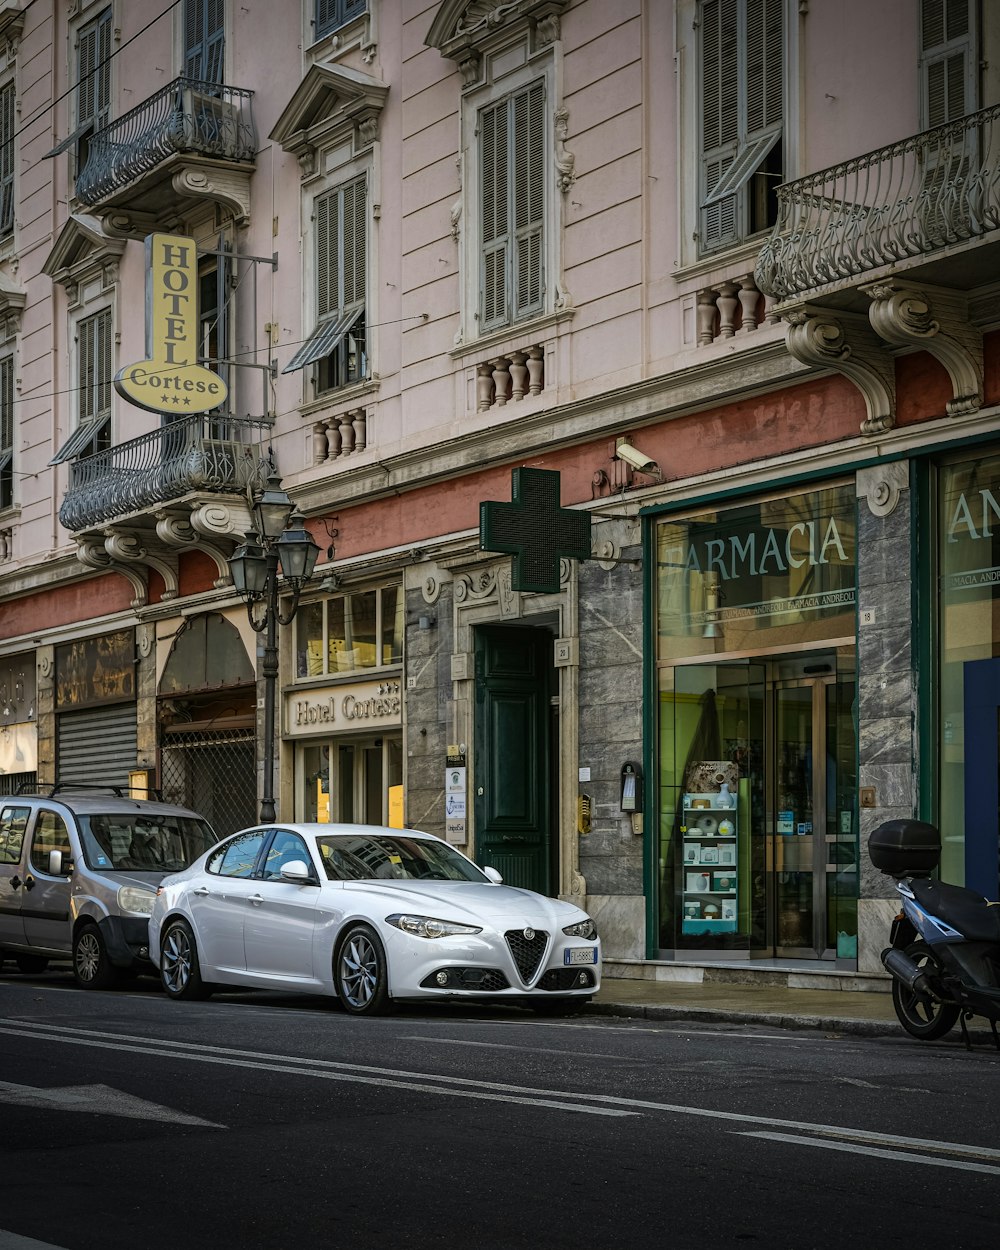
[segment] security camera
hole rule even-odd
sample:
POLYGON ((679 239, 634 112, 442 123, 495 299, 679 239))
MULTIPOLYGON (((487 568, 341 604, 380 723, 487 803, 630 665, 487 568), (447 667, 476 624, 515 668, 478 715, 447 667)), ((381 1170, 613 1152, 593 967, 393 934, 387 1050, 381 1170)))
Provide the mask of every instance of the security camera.
POLYGON ((656 462, 633 446, 625 439, 619 439, 616 445, 615 453, 616 458, 623 460, 638 472, 653 476, 659 475, 660 471, 656 462))

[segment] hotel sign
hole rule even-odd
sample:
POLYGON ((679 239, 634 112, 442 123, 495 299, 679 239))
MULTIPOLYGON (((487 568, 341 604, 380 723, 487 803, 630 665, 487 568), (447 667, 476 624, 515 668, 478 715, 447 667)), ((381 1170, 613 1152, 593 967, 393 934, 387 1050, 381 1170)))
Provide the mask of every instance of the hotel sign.
POLYGON ((220 376, 198 362, 199 335, 197 246, 194 238, 156 233, 146 237, 146 343, 147 359, 124 367, 116 375, 114 383, 119 394, 131 403, 153 412, 177 416, 215 409, 225 402, 229 388, 220 376))
POLYGON ((400 680, 386 679, 292 692, 285 696, 285 734, 289 737, 313 736, 326 733, 354 732, 371 728, 390 728, 402 726, 402 700, 400 680))

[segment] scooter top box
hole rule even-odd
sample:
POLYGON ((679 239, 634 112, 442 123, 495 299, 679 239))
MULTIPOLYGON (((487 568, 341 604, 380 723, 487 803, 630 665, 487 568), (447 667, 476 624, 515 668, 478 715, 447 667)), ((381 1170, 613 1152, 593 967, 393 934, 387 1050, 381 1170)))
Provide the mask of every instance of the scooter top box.
POLYGON ((911 819, 894 819, 882 823, 870 834, 868 844, 871 861, 876 868, 889 875, 896 877, 927 875, 939 865, 941 850, 941 840, 938 828, 928 823, 911 819))

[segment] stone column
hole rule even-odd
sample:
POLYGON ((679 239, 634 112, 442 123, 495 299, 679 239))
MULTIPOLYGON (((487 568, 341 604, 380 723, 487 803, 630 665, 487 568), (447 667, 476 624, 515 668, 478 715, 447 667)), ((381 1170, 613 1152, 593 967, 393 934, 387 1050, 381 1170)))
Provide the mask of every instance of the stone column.
POLYGON ((37 777, 40 784, 50 784, 55 782, 56 727, 55 712, 55 681, 54 648, 51 644, 36 648, 36 712, 37 734, 37 777))
POLYGON ((908 462, 894 462, 858 471, 856 488, 859 499, 857 547, 859 612, 858 655, 859 685, 859 788, 873 792, 874 806, 859 806, 860 874, 858 971, 881 974, 880 951, 888 944, 889 925, 898 908, 891 880, 873 867, 868 856, 867 841, 872 829, 885 820, 916 815, 918 796, 916 723, 917 699, 911 593, 911 498, 908 462))
MULTIPOLYGON (((136 669, 137 767, 153 771, 156 767, 157 737, 156 696, 156 651, 155 624, 139 624, 136 629, 136 651, 138 658, 136 669)), ((169 647, 169 641, 162 644, 169 647)))

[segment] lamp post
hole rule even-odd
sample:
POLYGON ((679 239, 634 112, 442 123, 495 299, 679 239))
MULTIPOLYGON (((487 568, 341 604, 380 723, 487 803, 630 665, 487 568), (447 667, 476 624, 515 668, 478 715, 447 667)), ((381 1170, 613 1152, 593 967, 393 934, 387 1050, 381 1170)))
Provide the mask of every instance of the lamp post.
POLYGON ((304 528, 302 514, 295 509, 276 472, 271 473, 265 490, 255 499, 252 509, 254 528, 228 559, 234 587, 246 603, 249 623, 256 633, 265 632, 262 669, 265 684, 264 715, 263 787, 260 810, 261 824, 275 821, 274 774, 275 703, 278 670, 277 627, 290 624, 296 613, 302 588, 312 575, 320 550, 304 528), (291 605, 284 615, 278 610, 279 576, 283 576, 292 592, 291 605))

